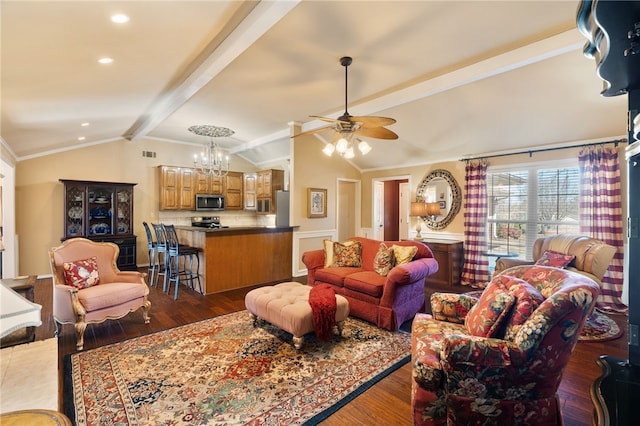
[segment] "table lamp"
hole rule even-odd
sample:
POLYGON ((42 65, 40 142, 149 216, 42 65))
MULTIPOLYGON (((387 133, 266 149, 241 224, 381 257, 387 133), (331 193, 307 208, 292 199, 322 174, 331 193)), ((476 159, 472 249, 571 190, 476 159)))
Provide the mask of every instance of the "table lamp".
POLYGON ((410 216, 414 217, 418 217, 418 220, 416 228, 416 239, 422 239, 421 232, 421 224, 422 220, 421 217, 428 215, 427 210, 427 203, 421 202, 412 202, 410 209, 410 216))
POLYGON ((439 202, 431 202, 429 203, 425 203, 426 209, 426 214, 427 216, 431 216, 432 220, 435 220, 435 217, 440 215, 441 213, 440 206, 439 202))

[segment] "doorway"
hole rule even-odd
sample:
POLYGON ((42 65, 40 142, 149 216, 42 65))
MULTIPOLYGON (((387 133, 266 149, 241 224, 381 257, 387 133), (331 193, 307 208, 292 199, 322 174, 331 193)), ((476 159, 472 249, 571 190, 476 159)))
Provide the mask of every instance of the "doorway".
POLYGON ((373 184, 373 237, 380 240, 395 241, 408 238, 408 215, 410 192, 410 176, 401 176, 388 178, 374 179, 373 184))
POLYGON ((358 231, 360 228, 361 219, 360 221, 361 212, 360 181, 342 179, 338 179, 337 216, 337 233, 338 241, 344 241, 351 237, 358 235, 358 231))

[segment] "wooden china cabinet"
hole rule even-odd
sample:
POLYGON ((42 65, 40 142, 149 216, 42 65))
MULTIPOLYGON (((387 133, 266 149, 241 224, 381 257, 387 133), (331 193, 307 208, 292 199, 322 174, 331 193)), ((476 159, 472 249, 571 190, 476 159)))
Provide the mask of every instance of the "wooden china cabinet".
POLYGON ((120 249, 117 265, 122 270, 136 270, 136 237, 133 233, 133 188, 136 184, 130 183, 87 181, 60 179, 64 186, 64 235, 61 240, 64 241, 71 238, 81 237, 100 242, 111 242, 117 244, 120 249))

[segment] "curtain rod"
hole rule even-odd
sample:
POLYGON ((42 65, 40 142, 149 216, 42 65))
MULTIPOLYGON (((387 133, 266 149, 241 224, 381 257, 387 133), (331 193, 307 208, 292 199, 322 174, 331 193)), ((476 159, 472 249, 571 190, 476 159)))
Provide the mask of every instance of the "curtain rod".
POLYGON ((536 149, 516 152, 510 153, 498 154, 465 158, 460 159, 459 161, 466 161, 464 162, 480 159, 484 159, 493 158, 516 155, 529 154, 529 157, 531 157, 533 153, 552 151, 575 148, 591 146, 611 144, 612 142, 617 147, 621 143, 626 143, 629 141, 625 138, 606 141, 588 143, 585 143, 568 146, 557 147, 536 149))

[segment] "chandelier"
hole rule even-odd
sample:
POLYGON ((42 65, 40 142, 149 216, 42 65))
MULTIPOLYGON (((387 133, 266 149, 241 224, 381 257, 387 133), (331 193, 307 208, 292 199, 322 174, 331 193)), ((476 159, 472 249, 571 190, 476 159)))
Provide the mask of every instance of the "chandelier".
POLYGON ((365 155, 371 151, 371 146, 365 141, 358 138, 353 138, 353 133, 349 132, 341 132, 339 138, 332 143, 327 143, 323 149, 323 153, 328 156, 330 156, 335 152, 347 159, 355 158, 355 151, 354 147, 356 146, 362 155, 365 155))
POLYGON ((229 171, 229 159, 228 155, 224 155, 222 150, 214 138, 228 137, 234 134, 234 131, 228 128, 209 125, 196 125, 188 128, 189 131, 197 135, 210 137, 209 143, 205 145, 205 149, 199 156, 195 153, 194 158, 194 166, 203 174, 208 176, 211 175, 218 177, 222 177, 227 175, 229 171))

